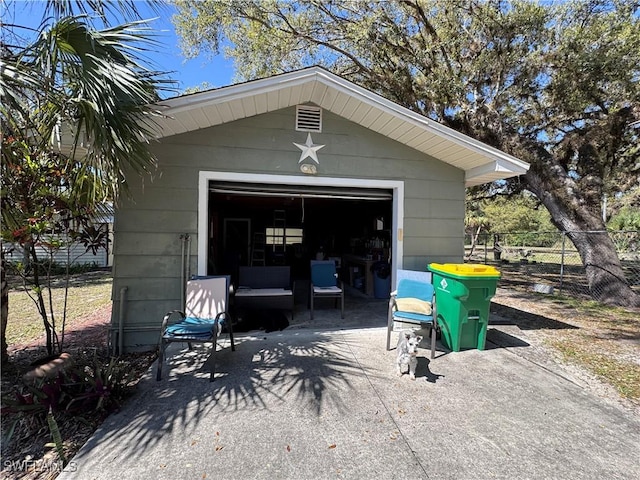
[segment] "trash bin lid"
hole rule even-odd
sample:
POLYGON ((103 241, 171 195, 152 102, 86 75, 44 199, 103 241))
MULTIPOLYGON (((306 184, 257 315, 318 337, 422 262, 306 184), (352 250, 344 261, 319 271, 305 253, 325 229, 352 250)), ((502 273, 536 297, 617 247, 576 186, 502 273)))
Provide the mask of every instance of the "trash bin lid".
POLYGON ((500 278, 500 272, 492 266, 480 264, 453 264, 451 263, 445 264, 432 263, 428 265, 428 270, 437 273, 446 275, 457 278, 476 278, 485 279, 500 278))

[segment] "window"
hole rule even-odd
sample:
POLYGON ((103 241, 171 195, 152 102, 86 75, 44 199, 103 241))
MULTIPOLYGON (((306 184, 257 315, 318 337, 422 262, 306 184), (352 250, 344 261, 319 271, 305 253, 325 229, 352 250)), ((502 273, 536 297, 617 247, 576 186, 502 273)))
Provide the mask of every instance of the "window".
POLYGON ((270 227, 266 229, 266 244, 272 246, 285 244, 289 245, 297 243, 302 243, 303 235, 303 228, 274 228, 270 227))

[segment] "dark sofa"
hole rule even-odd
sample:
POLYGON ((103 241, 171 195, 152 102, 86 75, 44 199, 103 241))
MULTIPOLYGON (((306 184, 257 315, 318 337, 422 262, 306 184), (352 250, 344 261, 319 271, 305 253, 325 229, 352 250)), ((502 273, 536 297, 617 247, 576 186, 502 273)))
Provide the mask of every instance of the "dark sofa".
POLYGON ((294 310, 294 284, 291 280, 290 266, 240 266, 239 271, 239 280, 235 295, 235 306, 239 309, 268 309, 289 310, 293 320, 294 310))

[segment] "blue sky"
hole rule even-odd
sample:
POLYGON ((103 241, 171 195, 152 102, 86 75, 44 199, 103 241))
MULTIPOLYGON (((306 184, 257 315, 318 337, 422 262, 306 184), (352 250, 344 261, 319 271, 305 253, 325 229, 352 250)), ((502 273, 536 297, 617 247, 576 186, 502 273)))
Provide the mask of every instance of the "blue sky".
MULTIPOLYGON (((163 43, 163 48, 149 55, 155 67, 163 71, 172 71, 171 78, 177 81, 177 89, 181 92, 190 87, 200 86, 205 81, 213 87, 219 87, 231 84, 234 75, 233 62, 219 55, 212 59, 203 56, 193 59, 185 60, 181 53, 174 27, 170 20, 173 10, 173 6, 167 6, 162 17, 149 24, 158 31, 157 40, 163 43)), ((44 2, 34 1, 5 1, 1 2, 3 23, 12 23, 36 28, 40 23, 43 16, 44 2)), ((140 11, 146 11, 146 5, 141 1, 140 6, 140 11)), ((152 12, 144 16, 150 18, 155 16, 152 12)))

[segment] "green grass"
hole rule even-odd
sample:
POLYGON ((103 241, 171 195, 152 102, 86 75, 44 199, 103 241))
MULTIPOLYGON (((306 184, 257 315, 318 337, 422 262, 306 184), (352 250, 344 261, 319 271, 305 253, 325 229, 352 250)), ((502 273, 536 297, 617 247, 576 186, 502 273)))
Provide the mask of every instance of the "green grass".
MULTIPOLYGON (((564 262, 564 265, 582 267, 582 261, 577 251, 575 248, 566 247, 564 257, 562 254, 562 249, 558 247, 539 247, 508 245, 502 245, 502 251, 501 260, 507 260, 513 263, 518 263, 522 257, 520 253, 523 249, 529 252, 528 260, 532 262, 534 261, 540 264, 547 264, 559 265, 564 262)), ((485 245, 478 245, 475 250, 474 257, 484 257, 485 253, 485 245)), ((486 252, 487 260, 491 261, 494 257, 492 246, 488 246, 486 252)), ((471 249, 470 245, 465 245, 465 255, 468 255, 471 249)))
POLYGON ((581 313, 593 316, 605 316, 608 322, 618 320, 637 320, 637 314, 630 310, 623 307, 610 306, 594 300, 587 300, 561 295, 552 296, 552 302, 562 307, 575 309, 581 313))
MULTIPOLYGON (((110 272, 92 272, 94 273, 72 275, 71 285, 68 292, 66 329, 70 328, 73 324, 111 302, 111 292, 112 280, 110 272)), ((7 342, 9 346, 30 342, 44 335, 44 329, 43 322, 34 302, 26 291, 21 287, 19 278, 14 277, 9 280, 11 289, 9 295, 9 313, 7 329, 7 342)), ((64 289, 62 285, 52 288, 51 292, 57 329, 61 326, 63 317, 63 309, 64 289)), ((49 294, 45 290, 45 302, 49 305, 49 294)), ((33 291, 30 296, 34 296, 33 291)))

